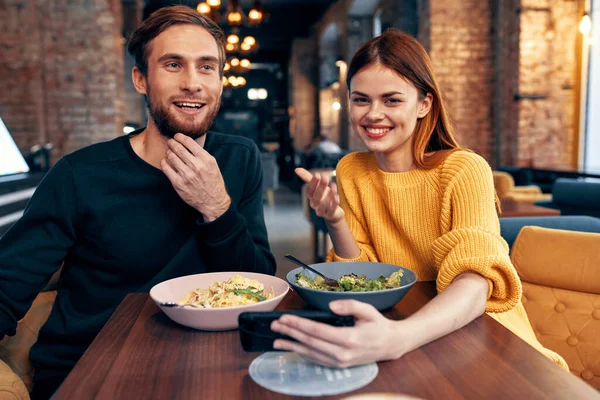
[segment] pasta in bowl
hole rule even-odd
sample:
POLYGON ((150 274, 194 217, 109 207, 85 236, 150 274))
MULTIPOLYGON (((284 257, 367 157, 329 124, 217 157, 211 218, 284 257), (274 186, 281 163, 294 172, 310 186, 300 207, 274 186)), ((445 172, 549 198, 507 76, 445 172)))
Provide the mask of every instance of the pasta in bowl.
POLYGON ((245 277, 237 273, 235 276, 225 281, 218 281, 211 283, 207 289, 199 288, 190 291, 178 304, 182 306, 188 305, 194 307, 209 308, 233 307, 253 304, 270 299, 274 297, 274 292, 265 290, 264 285, 257 280, 245 277))
POLYGON ((150 291, 150 296, 160 309, 172 320, 180 324, 194 329, 214 331, 237 329, 239 313, 250 311, 272 311, 281 301, 289 290, 289 285, 283 280, 274 276, 256 273, 231 271, 233 272, 220 272, 190 275, 168 280, 155 285, 150 291), (177 307, 165 307, 162 303, 178 303, 177 307))

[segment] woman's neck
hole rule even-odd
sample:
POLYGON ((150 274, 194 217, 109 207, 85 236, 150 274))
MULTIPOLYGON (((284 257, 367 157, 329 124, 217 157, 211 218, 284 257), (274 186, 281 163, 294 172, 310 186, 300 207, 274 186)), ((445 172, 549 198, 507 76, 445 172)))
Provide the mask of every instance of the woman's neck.
POLYGON ((376 159, 379 167, 382 171, 394 173, 395 172, 408 172, 417 169, 418 167, 415 162, 413 154, 412 145, 405 145, 392 151, 385 153, 375 153, 376 159))

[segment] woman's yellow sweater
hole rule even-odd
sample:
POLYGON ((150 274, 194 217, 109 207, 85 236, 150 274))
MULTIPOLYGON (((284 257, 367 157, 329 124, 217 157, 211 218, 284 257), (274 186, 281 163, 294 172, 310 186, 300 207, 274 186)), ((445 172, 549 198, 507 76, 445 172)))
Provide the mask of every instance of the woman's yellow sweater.
POLYGON ((431 170, 419 169, 404 173, 389 173, 381 171, 373 153, 357 152, 347 155, 338 163, 336 175, 341 204, 350 228, 361 250, 359 257, 351 260, 339 257, 332 249, 328 257, 328 261, 373 261, 401 265, 416 272, 420 281, 436 281, 438 293, 447 288, 458 275, 467 271, 477 272, 489 281, 489 289, 486 309, 487 313, 545 355, 565 368, 567 364, 559 355, 543 347, 536 338, 521 301, 521 282, 510 259, 507 244, 500 234, 499 221, 495 206, 495 193, 491 168, 482 157, 468 151, 457 151, 450 154, 442 164, 431 170))

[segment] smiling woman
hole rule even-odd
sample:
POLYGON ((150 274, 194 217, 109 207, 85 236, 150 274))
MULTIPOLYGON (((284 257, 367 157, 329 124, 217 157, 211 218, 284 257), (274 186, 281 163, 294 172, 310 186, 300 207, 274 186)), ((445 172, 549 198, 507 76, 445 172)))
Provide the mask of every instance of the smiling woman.
POLYGON ((333 244, 327 261, 346 262, 370 261, 402 266, 416 273, 420 280, 435 281, 439 295, 414 315, 402 321, 390 321, 372 307, 354 300, 333 301, 328 306, 339 315, 354 315, 356 325, 343 330, 290 316, 281 317, 272 328, 299 341, 278 340, 275 347, 295 351, 320 364, 341 367, 397 358, 427 343, 461 328, 486 312, 565 369, 567 365, 560 356, 544 348, 536 339, 521 301, 521 282, 510 260, 506 243, 501 237, 491 168, 483 158, 458 146, 426 51, 413 37, 396 30, 390 30, 361 46, 349 65, 347 84, 350 90, 350 114, 354 131, 370 152, 353 152, 340 161, 336 170, 337 187, 326 178, 299 168, 297 173, 307 184, 307 196, 316 214, 324 219, 333 244))

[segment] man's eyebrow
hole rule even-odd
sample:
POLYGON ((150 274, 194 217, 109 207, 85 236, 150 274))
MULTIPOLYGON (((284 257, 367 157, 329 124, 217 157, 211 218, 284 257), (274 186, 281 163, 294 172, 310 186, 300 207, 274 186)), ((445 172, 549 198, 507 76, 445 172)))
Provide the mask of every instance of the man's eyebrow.
POLYGON ((167 53, 158 58, 158 62, 160 62, 171 59, 172 60, 183 60, 183 58, 181 55, 174 53, 167 53))
POLYGON ((208 55, 206 55, 204 56, 199 57, 198 56, 197 61, 214 62, 216 63, 220 60, 217 57, 208 55))
MULTIPOLYGON (((185 58, 181 55, 176 53, 167 53, 158 58, 158 62, 162 62, 168 60, 174 60, 181 61, 185 58)), ((204 55, 199 57, 195 60, 199 61, 208 62, 213 62, 217 63, 218 62, 218 58, 214 56, 208 55, 204 55)))

